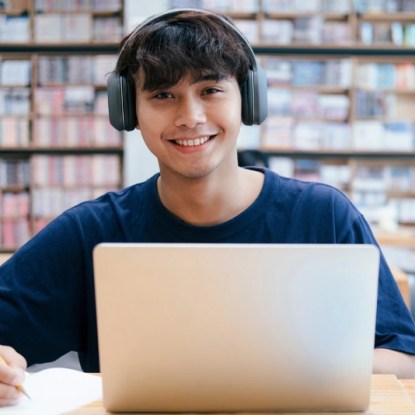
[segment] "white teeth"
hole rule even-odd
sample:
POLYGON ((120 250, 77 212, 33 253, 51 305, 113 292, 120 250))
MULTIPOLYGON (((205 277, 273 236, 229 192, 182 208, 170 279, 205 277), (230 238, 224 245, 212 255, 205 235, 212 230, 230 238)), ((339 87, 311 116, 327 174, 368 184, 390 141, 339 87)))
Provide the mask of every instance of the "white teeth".
POLYGON ((209 140, 209 138, 207 135, 206 137, 202 137, 190 140, 176 140, 176 143, 182 146, 198 146, 203 144, 209 140))

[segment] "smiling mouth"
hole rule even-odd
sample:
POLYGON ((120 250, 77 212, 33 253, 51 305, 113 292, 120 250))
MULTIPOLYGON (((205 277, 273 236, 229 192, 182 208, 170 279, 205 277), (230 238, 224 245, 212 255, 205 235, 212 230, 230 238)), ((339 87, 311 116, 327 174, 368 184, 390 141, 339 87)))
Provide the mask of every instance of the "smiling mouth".
POLYGON ((175 144, 182 146, 186 146, 193 147, 202 145, 208 141, 213 137, 211 136, 203 136, 205 137, 200 137, 193 139, 185 139, 181 140, 181 139, 173 141, 175 142, 175 144))

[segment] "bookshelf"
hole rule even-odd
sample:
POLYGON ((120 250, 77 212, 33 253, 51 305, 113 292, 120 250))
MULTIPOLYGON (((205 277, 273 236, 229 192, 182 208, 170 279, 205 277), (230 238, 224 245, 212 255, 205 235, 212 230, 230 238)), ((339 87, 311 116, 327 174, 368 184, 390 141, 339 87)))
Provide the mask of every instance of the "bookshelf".
MULTIPOLYGON (((250 41, 270 78, 270 117, 263 126, 243 128, 240 140, 240 158, 268 165, 283 174, 327 182, 345 191, 375 226, 381 225, 388 233, 400 232, 402 225, 415 229, 415 118, 412 112, 415 96, 414 76, 415 60, 415 3, 411 0, 309 0, 237 0, 166 0, 166 7, 192 7, 208 9, 229 15, 250 41)), ((6 243, 0 235, 0 250, 12 250, 35 232, 65 205, 74 202, 73 189, 81 186, 70 173, 58 184, 34 182, 33 166, 46 160, 63 174, 80 160, 89 160, 94 156, 110 158, 116 179, 112 184, 92 183, 80 197, 94 195, 109 187, 121 187, 123 152, 121 138, 107 125, 104 108, 105 90, 102 78, 81 78, 92 74, 89 70, 76 70, 73 78, 59 78, 58 68, 91 65, 101 57, 114 58, 122 32, 124 2, 120 0, 32 0, 9 0, 0 11, 0 214, 1 236, 7 221, 15 223, 13 244, 6 243), (34 200, 49 199, 56 208, 42 216, 34 200), (76 131, 85 123, 89 132, 100 131, 82 139, 76 131), (69 189, 65 197, 48 189, 69 189), (56 101, 56 105, 47 104, 46 96, 56 101)))
POLYGON ((112 70, 116 61, 116 54, 123 32, 123 11, 124 5, 122 0, 84 0, 75 2, 59 0, 18 0, 1 3, 0 9, 0 252, 14 251, 62 211, 78 202, 93 198, 109 190, 119 189, 123 183, 123 148, 122 135, 110 126, 108 119, 106 95, 106 74, 112 70))
POLYGON ((312 0, 307 2, 294 0, 254 0, 221 2, 212 0, 186 1, 170 0, 169 7, 200 7, 226 14, 231 17, 250 42, 268 75, 269 83, 269 118, 258 128, 244 128, 239 143, 240 164, 256 162, 268 166, 282 174, 308 180, 318 180, 334 185, 347 193, 372 224, 388 232, 401 232, 402 226, 415 229, 415 116, 413 110, 415 102, 415 2, 403 0, 312 0))

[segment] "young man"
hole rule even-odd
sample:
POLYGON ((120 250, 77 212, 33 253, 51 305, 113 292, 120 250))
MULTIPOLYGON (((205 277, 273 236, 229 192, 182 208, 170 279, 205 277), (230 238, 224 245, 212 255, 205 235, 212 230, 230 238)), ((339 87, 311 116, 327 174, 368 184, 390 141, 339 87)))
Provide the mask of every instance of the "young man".
MULTIPOLYGON (((326 185, 299 181, 282 177, 266 169, 238 167, 236 144, 246 101, 244 88, 253 63, 247 46, 229 22, 211 13, 189 11, 167 14, 151 20, 137 29, 123 42, 116 70, 132 88, 132 108, 123 108, 132 112, 133 126, 140 130, 146 144, 159 161, 160 173, 145 181, 117 193, 109 193, 93 201, 83 203, 63 213, 17 252, 0 269, 0 345, 0 352, 10 367, 0 365, 0 405, 15 403, 20 397, 14 386, 22 381, 26 360, 30 364, 51 361, 70 351, 78 351, 83 370, 99 372, 92 260, 92 250, 98 242, 311 243, 376 243, 366 221, 342 193, 326 185)), ((415 327, 383 257, 381 261, 375 345, 374 372, 394 373, 402 377, 415 377, 415 327)))

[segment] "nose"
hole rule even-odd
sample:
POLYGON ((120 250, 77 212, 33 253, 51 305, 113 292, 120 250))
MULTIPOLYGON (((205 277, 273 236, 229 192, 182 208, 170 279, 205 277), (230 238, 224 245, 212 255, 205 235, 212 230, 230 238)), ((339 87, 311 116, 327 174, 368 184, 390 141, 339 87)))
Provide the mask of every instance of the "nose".
POLYGON ((205 109, 203 103, 200 98, 190 97, 182 98, 178 104, 176 114, 175 125, 179 127, 184 127, 194 128, 196 125, 201 124, 206 122, 206 116, 205 109))

